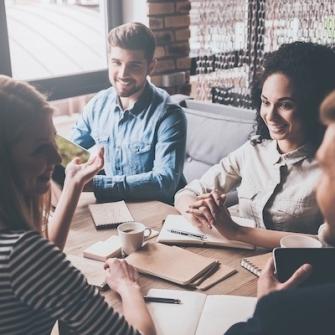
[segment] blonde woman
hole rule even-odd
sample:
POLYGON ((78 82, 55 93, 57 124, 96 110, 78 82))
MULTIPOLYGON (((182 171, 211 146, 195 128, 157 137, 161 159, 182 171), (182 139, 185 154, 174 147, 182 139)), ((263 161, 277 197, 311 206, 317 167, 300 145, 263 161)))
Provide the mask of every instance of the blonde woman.
POLYGON ((119 315, 109 306, 94 288, 88 285, 83 275, 68 262, 60 249, 64 247, 71 219, 83 188, 103 166, 103 151, 86 164, 81 164, 75 160, 67 168, 64 188, 52 221, 46 226, 49 209, 49 199, 50 178, 54 167, 60 160, 55 143, 55 131, 52 121, 52 109, 43 96, 28 84, 0 75, 0 298, 0 334, 49 334, 56 320, 60 320, 76 333, 81 334, 155 334, 153 324, 142 297, 135 270, 125 262, 111 259, 105 264, 106 272, 106 280, 110 287, 119 293, 123 302, 124 316, 119 315))

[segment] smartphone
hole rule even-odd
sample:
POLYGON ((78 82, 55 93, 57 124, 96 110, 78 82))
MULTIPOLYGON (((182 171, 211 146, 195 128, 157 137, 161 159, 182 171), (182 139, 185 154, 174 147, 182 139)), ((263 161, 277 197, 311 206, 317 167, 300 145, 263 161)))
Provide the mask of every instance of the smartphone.
POLYGON ((335 248, 276 248, 273 250, 273 254, 275 265, 275 269, 277 277, 280 282, 284 282, 289 279, 296 270, 302 265, 307 263, 312 265, 312 274, 299 286, 304 286, 317 285, 329 283, 335 283, 335 248))
POLYGON ((72 160, 76 157, 80 158, 81 162, 83 163, 87 162, 90 156, 90 155, 89 151, 77 144, 69 140, 62 136, 57 134, 55 139, 57 145, 58 151, 62 159, 61 165, 65 168, 71 160, 72 160))
POLYGON ((59 185, 63 187, 65 179, 65 169, 69 162, 73 160, 76 157, 80 158, 81 162, 83 163, 87 162, 90 156, 89 151, 77 144, 69 140, 62 136, 57 134, 55 138, 58 151, 62 159, 61 164, 56 166, 53 172, 52 179, 59 185))

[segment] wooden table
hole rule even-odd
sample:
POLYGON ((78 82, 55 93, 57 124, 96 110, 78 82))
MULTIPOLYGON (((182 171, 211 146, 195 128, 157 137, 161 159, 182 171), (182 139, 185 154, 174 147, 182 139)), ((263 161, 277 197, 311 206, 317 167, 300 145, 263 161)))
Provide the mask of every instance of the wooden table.
MULTIPOLYGON (((239 271, 236 274, 209 289, 204 293, 211 294, 227 294, 249 296, 256 296, 256 277, 240 266, 240 259, 244 257, 255 255, 256 251, 225 248, 218 248, 188 247, 187 249, 199 254, 217 259, 224 264, 231 266, 239 271)), ((81 256, 84 249, 98 241, 105 240, 118 232, 114 229, 110 229, 97 231, 94 226, 88 208, 88 204, 95 203, 95 199, 93 193, 83 193, 78 207, 75 214, 66 245, 65 252, 69 254, 81 256)), ((149 227, 159 230, 165 217, 169 214, 177 214, 176 208, 157 201, 126 203, 135 220, 143 223, 149 227)), ((150 288, 186 289, 179 286, 161 279, 143 275, 141 275, 141 282, 144 292, 150 288)), ((119 301, 115 294, 114 295, 111 291, 104 293, 107 301, 117 307, 119 307, 119 301)))

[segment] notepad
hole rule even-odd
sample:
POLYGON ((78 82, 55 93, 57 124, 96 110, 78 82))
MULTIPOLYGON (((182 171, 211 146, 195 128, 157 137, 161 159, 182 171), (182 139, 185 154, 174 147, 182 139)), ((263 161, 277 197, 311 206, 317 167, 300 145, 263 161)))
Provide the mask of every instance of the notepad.
MULTIPOLYGON (((114 257, 119 257, 121 254, 121 245, 120 240, 118 235, 115 235, 103 241, 99 241, 93 244, 87 248, 82 252, 84 257, 99 261, 105 261, 109 258, 114 257)), ((151 229, 151 233, 148 239, 152 239, 158 235, 158 231, 151 229)))
POLYGON ((116 228, 120 224, 126 222, 130 222, 134 221, 134 219, 129 211, 128 207, 124 201, 119 201, 117 202, 106 203, 100 204, 92 204, 88 206, 95 225, 96 229, 111 228, 116 228))
MULTIPOLYGON (((203 256, 175 246, 170 246, 159 243, 147 243, 143 248, 131 254, 126 258, 127 262, 135 267, 140 273, 152 275, 181 285, 197 286, 197 281, 201 278, 206 278, 212 275, 213 268, 219 269, 219 263, 216 259, 208 258, 203 256)), ((236 270, 228 266, 224 266, 225 278, 235 273, 236 270)))
MULTIPOLYGON (((229 240, 224 237, 213 227, 213 229, 205 228, 201 230, 193 225, 182 215, 168 215, 164 223, 157 240, 159 242, 169 244, 196 245, 201 245, 205 246, 207 245, 225 247, 249 249, 254 249, 254 246, 243 242, 229 240), (183 233, 180 234, 176 233, 179 231, 183 233), (200 236, 206 237, 201 239, 200 236), (190 236, 186 234, 190 232, 190 236), (199 237, 195 236, 199 234, 199 237)), ((254 222, 248 219, 236 217, 232 217, 233 220, 239 224, 245 226, 254 227, 254 222)))
POLYGON ((259 277, 261 272, 263 269, 268 260, 268 259, 272 257, 272 252, 264 254, 250 257, 244 258, 241 259, 241 266, 243 267, 255 275, 259 277))
POLYGON ((150 289, 147 295, 152 296, 180 299, 182 304, 146 303, 152 318, 158 335, 169 335, 173 333, 175 335, 222 335, 235 323, 245 321, 253 315, 257 300, 253 297, 248 297, 224 295, 206 295, 202 293, 177 290, 150 289))
POLYGON ((105 261, 109 258, 114 257, 118 257, 121 253, 121 246, 120 241, 118 236, 113 236, 108 239, 104 241, 99 241, 90 246, 83 251, 83 255, 84 257, 99 261, 105 261))

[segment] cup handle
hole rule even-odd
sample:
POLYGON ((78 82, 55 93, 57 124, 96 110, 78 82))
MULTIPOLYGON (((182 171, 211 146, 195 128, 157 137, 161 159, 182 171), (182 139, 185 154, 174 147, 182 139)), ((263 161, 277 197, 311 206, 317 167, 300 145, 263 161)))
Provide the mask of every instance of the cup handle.
POLYGON ((145 241, 149 239, 152 233, 152 229, 147 227, 146 229, 145 227, 144 234, 144 239, 145 241))

